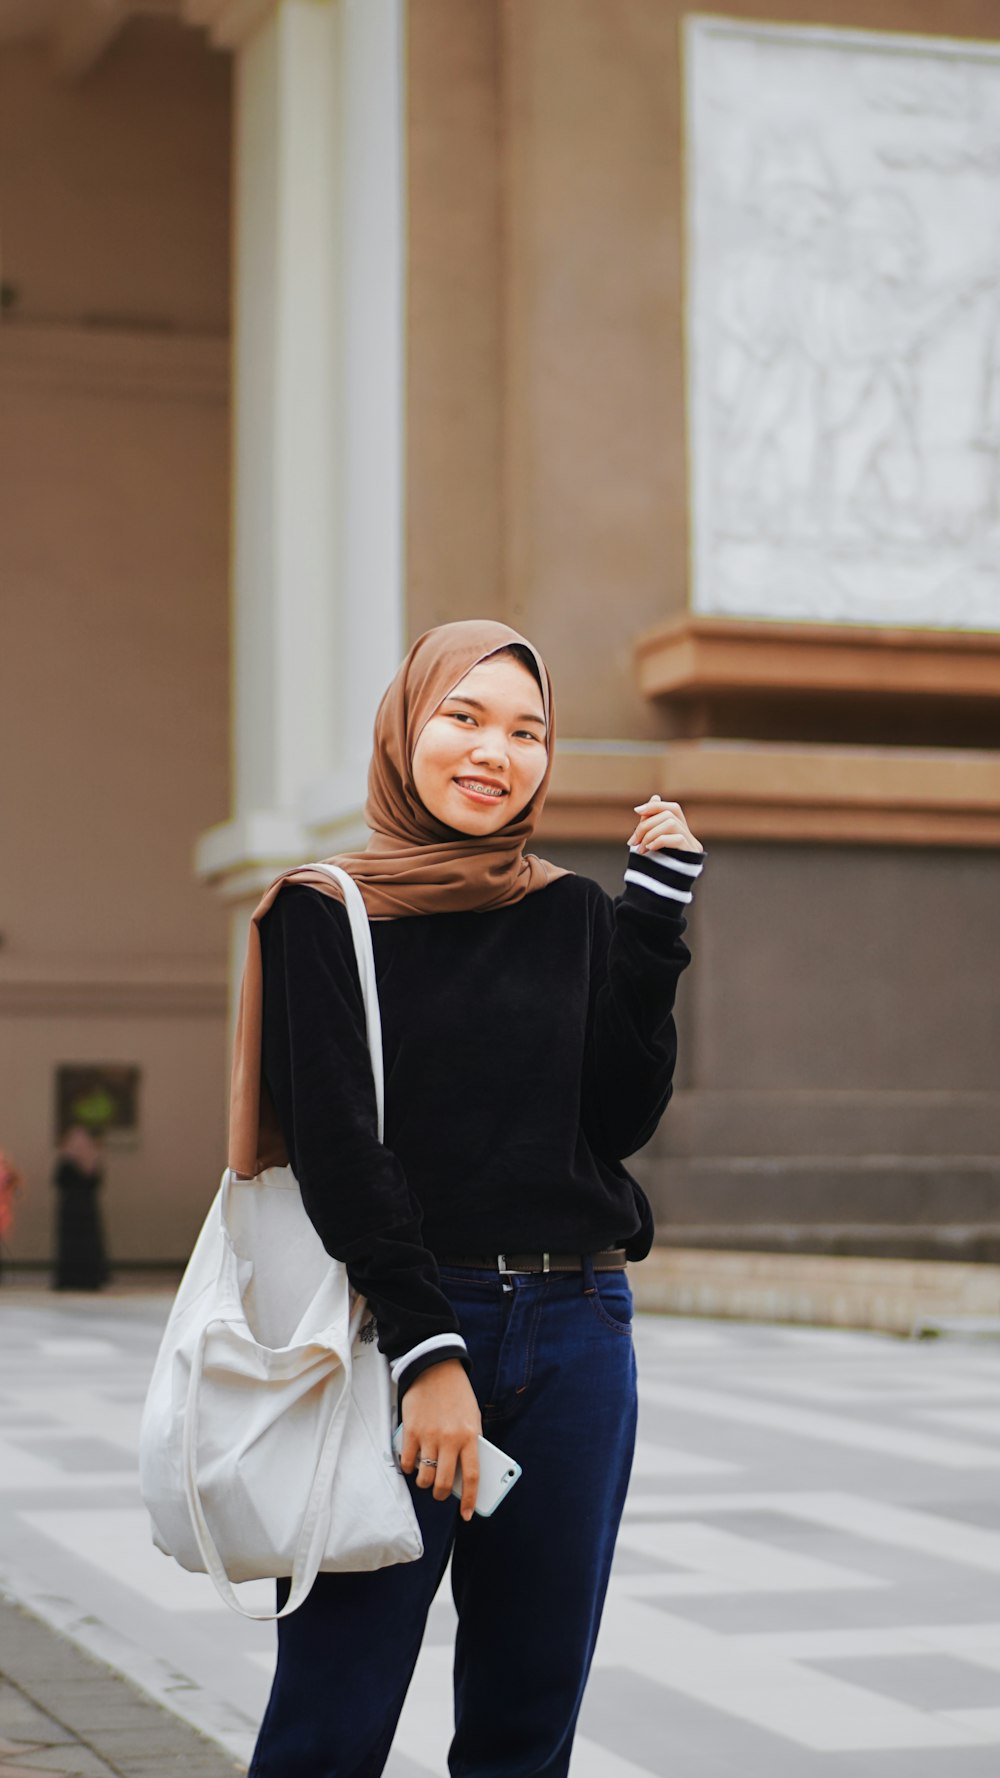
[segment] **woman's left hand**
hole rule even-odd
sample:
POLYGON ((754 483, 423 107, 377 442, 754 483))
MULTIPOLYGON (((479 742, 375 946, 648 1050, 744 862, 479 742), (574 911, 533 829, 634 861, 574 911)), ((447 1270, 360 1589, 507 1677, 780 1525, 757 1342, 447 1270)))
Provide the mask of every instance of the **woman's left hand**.
POLYGON ((639 818, 634 831, 627 843, 641 852, 650 852, 668 848, 699 852, 704 850, 691 832, 680 805, 675 802, 667 802, 655 793, 648 801, 636 807, 635 811, 639 818))

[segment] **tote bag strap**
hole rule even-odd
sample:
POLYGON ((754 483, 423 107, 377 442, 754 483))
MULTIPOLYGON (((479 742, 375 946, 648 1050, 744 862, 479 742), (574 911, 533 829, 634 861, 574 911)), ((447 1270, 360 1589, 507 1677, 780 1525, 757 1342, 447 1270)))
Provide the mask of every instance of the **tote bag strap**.
MULTIPOLYGON (((332 1412, 323 1441, 293 1558, 290 1595, 280 1612, 254 1611, 241 1602, 229 1577, 208 1524, 197 1481, 197 1407, 208 1333, 217 1322, 210 1322, 203 1331, 192 1363, 184 1430, 183 1470, 186 1495, 200 1554, 221 1598, 238 1614, 259 1621, 272 1621, 293 1612, 310 1590, 319 1571, 326 1543, 329 1498, 341 1441, 338 1436, 349 1405, 349 1391, 345 1389, 332 1412)), ((371 930, 364 898, 351 876, 340 867, 318 861, 309 867, 322 871, 340 883, 350 922, 365 1014, 367 1038, 376 1097, 378 1140, 384 1140, 384 1071, 381 1022, 371 930)), ((362 1307, 357 1303, 351 1318, 349 1348, 352 1344, 362 1307)), ((228 1168, 223 1185, 223 1216, 230 1180, 228 1168)))
POLYGON ((257 1621, 270 1621, 291 1614, 309 1593, 319 1571, 325 1549, 329 1520, 329 1502, 341 1438, 350 1398, 346 1387, 330 1413, 292 1560, 290 1593, 281 1611, 254 1610, 241 1600, 228 1574, 208 1524, 197 1479, 198 1397, 203 1373, 207 1341, 213 1327, 226 1324, 219 1317, 203 1327, 192 1364, 183 1434, 183 1476, 188 1506, 201 1557, 221 1599, 240 1616, 257 1621))
POLYGON ((308 868, 320 870, 337 881, 342 889, 350 922, 358 968, 366 1021, 367 1038, 376 1093, 379 1143, 384 1140, 384 1071, 381 1022, 370 922, 362 893, 349 873, 340 867, 322 862, 315 862, 308 868))

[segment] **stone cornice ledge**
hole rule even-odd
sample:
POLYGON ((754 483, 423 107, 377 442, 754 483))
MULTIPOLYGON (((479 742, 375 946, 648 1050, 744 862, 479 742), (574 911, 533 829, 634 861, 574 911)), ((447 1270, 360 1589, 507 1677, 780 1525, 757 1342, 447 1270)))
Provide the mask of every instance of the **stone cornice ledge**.
POLYGON ((50 390, 82 396, 117 396, 224 404, 229 395, 229 343, 226 337, 125 329, 6 323, 0 329, 0 389, 50 390))
POLYGON ((273 8, 276 0, 183 0, 182 13, 185 22, 205 28, 213 44, 220 48, 230 49, 238 46, 248 38, 273 8))
MULTIPOLYGON (((1000 753, 955 749, 875 748, 813 743, 774 743, 707 740, 658 743, 570 740, 559 743, 549 794, 535 835, 537 842, 606 842, 624 845, 632 828, 634 805, 655 792, 681 803, 698 839, 851 844, 1000 847, 1000 753)), ((276 811, 257 811, 211 829, 196 844, 194 873, 228 901, 259 893, 283 869, 312 858, 365 847, 368 832, 359 806, 342 805, 339 812, 314 791, 304 820, 276 811)))
POLYGON ((181 959, 148 964, 113 958, 83 962, 42 959, 5 963, 0 969, 0 1014, 58 1018, 79 1014, 159 1018, 170 1016, 193 1018, 224 1018, 227 1005, 227 986, 224 968, 209 960, 181 959))
POLYGON ((337 852, 363 849, 370 835, 358 803, 336 805, 314 795, 311 820, 278 811, 254 811, 208 830, 195 844, 194 873, 229 902, 261 893, 280 871, 315 858, 322 858, 337 852))
POLYGON ((537 832, 538 840, 625 842, 631 829, 634 805, 654 792, 681 803, 693 830, 700 839, 857 844, 1000 847, 1000 753, 957 749, 880 748, 816 743, 781 743, 702 740, 633 746, 596 742, 568 742, 559 746, 549 794, 537 832))
POLYGON ((262 890, 283 869, 313 856, 308 830, 303 823, 291 815, 277 811, 254 811, 207 830, 195 844, 194 874, 229 900, 240 899, 262 890))
POLYGON ((771 696, 777 693, 890 699, 899 696, 957 700, 1000 696, 1000 632, 735 619, 687 612, 645 631, 634 644, 638 686, 645 697, 688 698, 708 693, 771 696))

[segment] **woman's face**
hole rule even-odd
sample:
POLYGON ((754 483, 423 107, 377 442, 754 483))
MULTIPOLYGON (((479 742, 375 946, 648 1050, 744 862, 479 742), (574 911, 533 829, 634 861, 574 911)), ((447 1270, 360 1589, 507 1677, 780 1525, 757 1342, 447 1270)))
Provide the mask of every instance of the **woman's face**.
POLYGON ((428 811, 446 826, 471 835, 490 835, 521 814, 538 788, 547 766, 547 743, 541 693, 533 674, 513 657, 488 657, 470 670, 427 721, 417 740, 413 758, 413 775, 417 792, 428 811))

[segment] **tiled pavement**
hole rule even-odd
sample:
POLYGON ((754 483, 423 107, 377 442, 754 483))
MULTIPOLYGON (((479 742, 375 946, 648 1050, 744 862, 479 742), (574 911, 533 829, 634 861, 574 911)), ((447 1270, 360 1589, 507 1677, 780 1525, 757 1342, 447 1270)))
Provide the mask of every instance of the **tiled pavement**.
POLYGON ((0 1778, 153 1778, 176 1771, 186 1778, 233 1778, 239 1768, 229 1756, 175 1716, 143 1696, 105 1665, 97 1662, 7 1599, 0 1604, 0 1778))
MULTIPOLYGON (((1000 1346, 985 1342, 907 1342, 871 1335, 642 1317, 637 1322, 642 1407, 638 1458, 572 1778, 980 1778, 1000 1773, 1000 1346)), ((30 1771, 135 1778, 176 1768, 213 1778, 247 1757, 268 1687, 274 1630, 232 1618, 203 1577, 184 1575, 151 1547, 135 1483, 134 1454, 142 1394, 168 1304, 162 1296, 78 1299, 0 1291, 0 1585, 77 1646, 0 1611, 0 1666, 19 1689, 0 1691, 0 1738, 35 1745, 33 1754, 0 1754, 30 1771), (172 1723, 149 1699, 208 1736, 217 1751, 193 1735, 182 1754, 170 1752, 172 1723), (69 1701, 90 1697, 89 1733, 71 1754, 69 1701), (103 1664, 86 1683, 55 1670, 81 1648, 103 1664), (135 1709, 151 1711, 148 1751, 135 1736, 135 1709), (142 1699, 110 1676, 109 1666, 141 1688, 142 1699)), ((441 1590, 389 1766, 388 1778, 445 1778, 453 1609, 441 1590)))

